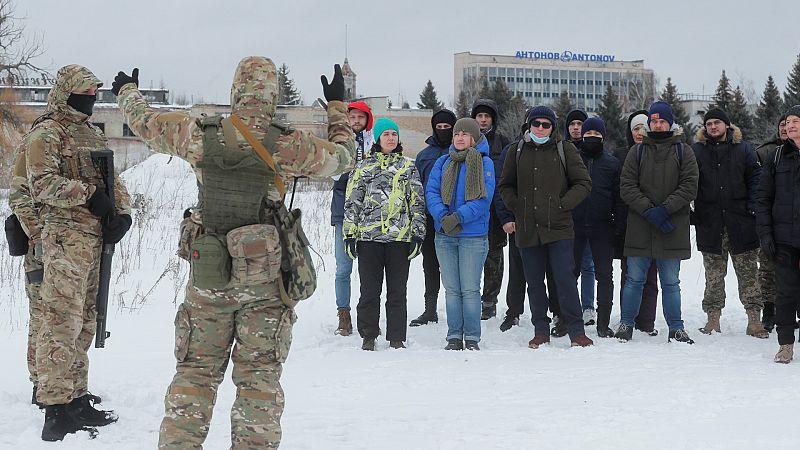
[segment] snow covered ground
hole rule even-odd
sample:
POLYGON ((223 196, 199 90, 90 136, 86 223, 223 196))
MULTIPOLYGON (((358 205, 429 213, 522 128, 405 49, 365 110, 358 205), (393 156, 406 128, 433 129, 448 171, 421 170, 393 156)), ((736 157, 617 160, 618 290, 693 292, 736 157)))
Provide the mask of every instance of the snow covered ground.
MULTIPOLYGON (((555 339, 551 346, 534 351, 526 348, 533 331, 527 313, 520 326, 502 334, 499 330, 500 317, 484 322, 481 352, 445 352, 444 292, 440 296, 440 324, 409 329, 406 350, 392 350, 381 340, 376 352, 361 352, 359 336, 335 337, 336 315, 333 293, 332 229, 328 223, 329 192, 303 192, 299 198, 308 235, 321 255, 319 288, 314 297, 298 306, 293 346, 282 377, 287 403, 282 422, 284 449, 573 449, 590 448, 705 449, 800 448, 796 417, 800 402, 800 362, 782 366, 771 362, 777 347, 776 337, 761 341, 744 335, 746 317, 739 302, 732 267, 727 280, 728 307, 724 310, 721 335, 705 336, 696 331, 705 321, 700 305, 704 282, 700 254, 682 265, 683 310, 687 328, 697 344, 666 343, 666 327, 659 311, 657 338, 637 332, 628 344, 596 338, 593 328, 588 330, 596 345, 590 348, 570 348, 568 338, 555 339)), ((165 390, 173 374, 173 319, 188 274, 187 265, 176 257, 177 228, 183 209, 195 202, 195 182, 186 163, 157 154, 122 175, 141 207, 136 211, 133 230, 117 248, 112 286, 113 304, 108 326, 112 334, 104 350, 91 349, 90 388, 121 416, 118 423, 101 429, 98 437, 91 441, 85 433, 68 436, 62 444, 45 444, 38 439, 44 415, 30 403, 30 388, 25 362, 27 307, 22 285, 19 259, 8 258, 4 241, 0 246, 0 352, 4 367, 0 374, 0 449, 155 449, 165 390)), ((229 448, 229 409, 236 391, 228 377, 219 392, 215 414, 205 449, 229 448)), ((409 286, 409 319, 417 316, 424 307, 421 257, 413 261, 409 286)), ((357 302, 357 275, 354 279, 353 306, 357 302)), ((616 298, 613 321, 619 320, 618 302, 616 298)))

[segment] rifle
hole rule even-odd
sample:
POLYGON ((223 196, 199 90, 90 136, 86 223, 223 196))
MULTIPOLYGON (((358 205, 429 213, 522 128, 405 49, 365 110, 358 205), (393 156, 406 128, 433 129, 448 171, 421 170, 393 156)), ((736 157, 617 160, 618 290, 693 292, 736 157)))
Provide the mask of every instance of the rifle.
MULTIPOLYGON (((106 321, 107 315, 109 290, 112 262, 115 246, 104 242, 101 254, 98 289, 96 303, 96 325, 95 348, 104 348, 106 339, 110 336, 110 332, 106 331, 106 321)), ((90 152, 92 159, 98 163, 105 185, 106 193, 114 206, 109 214, 102 219, 104 226, 115 215, 114 174, 113 151, 107 149, 90 152)))

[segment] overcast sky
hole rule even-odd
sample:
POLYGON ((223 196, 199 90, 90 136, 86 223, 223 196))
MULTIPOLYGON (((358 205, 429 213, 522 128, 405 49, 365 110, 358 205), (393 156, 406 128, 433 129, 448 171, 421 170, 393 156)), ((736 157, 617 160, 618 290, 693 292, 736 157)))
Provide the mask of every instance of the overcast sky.
POLYGON ((497 0, 421 1, 417 0, 342 2, 313 0, 255 1, 189 0, 16 0, 17 16, 24 16, 26 31, 40 34, 46 53, 38 62, 55 73, 59 67, 71 63, 84 64, 109 85, 117 71, 139 67, 142 87, 164 85, 174 93, 199 96, 208 101, 228 103, 231 77, 238 61, 245 55, 262 55, 287 64, 306 104, 323 95, 318 75, 332 72, 332 65, 343 61, 345 54, 345 24, 348 30, 348 58, 358 77, 358 94, 370 96, 388 95, 396 105, 402 97, 414 106, 426 81, 431 78, 442 101, 453 105, 453 53, 465 51, 487 54, 512 55, 518 50, 554 49, 585 53, 614 54, 618 60, 644 59, 646 67, 654 69, 662 87, 669 76, 683 93, 712 94, 723 68, 734 81, 761 94, 768 74, 773 74, 781 91, 800 50, 800 6, 790 1, 729 0, 725 1, 527 1, 497 0))

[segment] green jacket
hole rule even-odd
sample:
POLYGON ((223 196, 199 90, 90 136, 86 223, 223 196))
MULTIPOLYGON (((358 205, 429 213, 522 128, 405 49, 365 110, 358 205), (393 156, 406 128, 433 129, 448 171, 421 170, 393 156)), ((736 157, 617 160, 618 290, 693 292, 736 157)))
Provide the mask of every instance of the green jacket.
POLYGON ((649 257, 657 259, 669 259, 674 258, 689 259, 691 255, 689 218, 690 204, 696 197, 698 186, 699 173, 694 153, 689 145, 684 143, 681 134, 673 134, 670 138, 658 140, 646 136, 642 145, 641 159, 636 145, 632 146, 625 160, 620 179, 620 194, 623 201, 629 205, 624 255, 649 257), (645 210, 662 204, 666 209, 675 228, 671 233, 664 234, 658 228, 647 221, 643 215, 645 210), (679 143, 683 146, 680 158, 677 147, 679 143))

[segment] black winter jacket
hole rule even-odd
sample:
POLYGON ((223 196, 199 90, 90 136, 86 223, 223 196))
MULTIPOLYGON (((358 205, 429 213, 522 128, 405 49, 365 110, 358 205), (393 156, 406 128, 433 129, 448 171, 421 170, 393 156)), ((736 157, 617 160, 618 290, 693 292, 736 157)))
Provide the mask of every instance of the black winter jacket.
POLYGON ((600 154, 594 156, 587 154, 585 150, 580 151, 582 160, 588 171, 591 179, 591 191, 589 196, 584 200, 572 211, 575 230, 577 234, 588 234, 593 229, 599 229, 603 227, 623 230, 626 219, 626 209, 620 197, 619 188, 620 182, 621 164, 619 160, 604 149, 600 154))
POLYGON ((781 153, 776 166, 774 159, 766 159, 762 172, 756 199, 756 211, 757 233, 760 239, 771 235, 776 243, 793 247, 800 248, 800 154, 794 141, 788 140, 776 150, 781 153))

